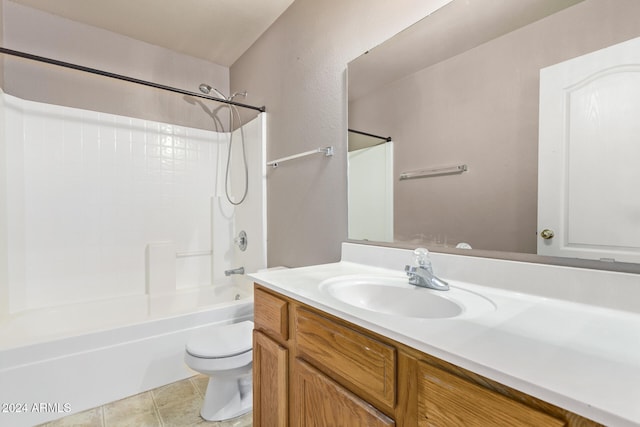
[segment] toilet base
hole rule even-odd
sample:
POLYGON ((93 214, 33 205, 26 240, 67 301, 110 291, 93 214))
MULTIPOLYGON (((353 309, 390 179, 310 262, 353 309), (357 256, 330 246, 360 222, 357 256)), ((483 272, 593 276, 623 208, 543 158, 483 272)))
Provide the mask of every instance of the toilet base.
POLYGON ((208 383, 202 407, 200 414, 202 418, 208 421, 225 421, 245 414, 251 411, 253 402, 252 391, 251 370, 249 369, 248 373, 239 377, 236 375, 218 375, 210 377, 208 383))

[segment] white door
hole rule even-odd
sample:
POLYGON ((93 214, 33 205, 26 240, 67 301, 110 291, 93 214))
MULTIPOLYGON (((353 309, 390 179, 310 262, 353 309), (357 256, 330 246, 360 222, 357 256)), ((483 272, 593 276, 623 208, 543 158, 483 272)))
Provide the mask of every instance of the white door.
POLYGON ((538 254, 545 255, 630 262, 640 262, 640 37, 629 41, 542 69, 540 75, 540 111, 538 203, 538 254))

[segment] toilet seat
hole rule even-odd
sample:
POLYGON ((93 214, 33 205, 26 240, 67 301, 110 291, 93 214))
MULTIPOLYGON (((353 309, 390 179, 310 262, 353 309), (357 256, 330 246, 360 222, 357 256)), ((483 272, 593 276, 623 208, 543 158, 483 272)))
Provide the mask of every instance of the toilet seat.
POLYGON ((234 324, 220 325, 216 325, 200 328, 189 340, 186 345, 186 349, 187 353, 194 357, 206 359, 213 359, 228 358, 241 355, 252 351, 252 331, 255 324, 251 321, 244 321, 234 324))

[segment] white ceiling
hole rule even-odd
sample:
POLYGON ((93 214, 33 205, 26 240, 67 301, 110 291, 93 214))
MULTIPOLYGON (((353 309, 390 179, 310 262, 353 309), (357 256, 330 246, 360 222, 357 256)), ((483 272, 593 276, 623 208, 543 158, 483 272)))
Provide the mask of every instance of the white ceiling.
POLYGON ((73 20, 95 26, 136 39, 226 66, 231 66, 289 6, 294 0, 54 0, 9 0, 73 20))

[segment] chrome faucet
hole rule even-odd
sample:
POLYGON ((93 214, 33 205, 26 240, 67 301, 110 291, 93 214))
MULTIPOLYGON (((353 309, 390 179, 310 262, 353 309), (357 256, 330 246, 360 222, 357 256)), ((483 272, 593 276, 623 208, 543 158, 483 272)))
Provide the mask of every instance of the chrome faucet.
POLYGON ((428 250, 422 248, 418 248, 414 250, 415 262, 416 265, 412 266, 408 265, 405 266, 405 271, 409 279, 409 283, 417 286, 444 291, 449 290, 449 286, 447 282, 439 278, 434 275, 432 266, 428 256, 428 250))
POLYGON ((225 276, 230 276, 236 274, 237 274, 241 275, 245 273, 244 267, 240 267, 238 268, 227 270, 224 271, 225 276))

